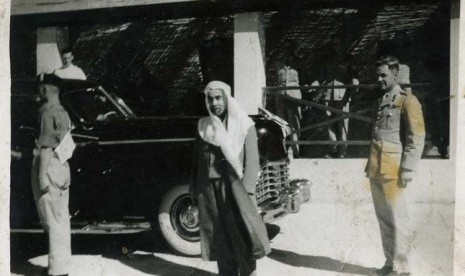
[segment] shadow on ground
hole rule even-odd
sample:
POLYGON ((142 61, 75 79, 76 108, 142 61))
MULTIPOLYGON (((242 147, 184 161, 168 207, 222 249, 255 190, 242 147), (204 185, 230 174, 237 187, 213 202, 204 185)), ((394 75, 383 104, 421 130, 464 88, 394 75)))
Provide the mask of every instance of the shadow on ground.
POLYGON ((265 224, 267 232, 268 238, 271 241, 278 235, 280 231, 280 227, 278 225, 272 224, 265 224))
MULTIPOLYGON (((163 253, 171 255, 173 254, 162 239, 158 231, 151 231, 142 233, 125 235, 72 235, 72 251, 73 255, 101 255, 106 258, 117 260, 132 268, 139 270, 144 273, 163 276, 180 275, 205 276, 216 275, 206 271, 188 266, 180 265, 150 254, 145 255, 131 254, 131 252, 138 251, 142 251, 150 253, 163 253)), ((44 234, 12 234, 11 239, 11 272, 16 274, 30 276, 39 275, 46 268, 29 263, 29 259, 48 254, 47 236, 44 234)), ((266 224, 269 239, 272 240, 280 231, 280 227, 273 224, 266 224)))
MULTIPOLYGON (((151 231, 143 233, 124 235, 72 235, 72 255, 101 255, 104 257, 119 260, 127 258, 126 253, 138 250, 149 252, 166 253, 170 254, 170 251, 162 241, 157 231, 151 231)), ((36 257, 48 254, 48 242, 46 234, 22 234, 12 234, 10 242, 11 272, 15 274, 30 276, 39 275, 46 268, 32 264, 29 260, 36 257)), ((157 263, 161 264, 165 260, 161 260, 157 263)), ((197 275, 209 275, 207 274, 194 274, 197 275)), ((174 275, 172 274, 162 274, 165 275, 174 275)), ((161 275, 157 271, 157 275, 161 275)), ((176 264, 171 265, 176 267, 176 264)))
POLYGON ((27 265, 25 264, 15 268, 15 270, 12 266, 11 272, 16 274, 28 276, 41 276, 43 272, 47 268, 40 266, 34 265, 28 262, 27 265))
POLYGON ((182 275, 191 276, 212 276, 216 275, 216 274, 200 269, 194 267, 181 265, 150 254, 148 255, 130 255, 124 258, 117 259, 122 263, 127 266, 140 271, 146 274, 158 275, 163 276, 184 276, 182 275))
POLYGON ((338 272, 351 274, 362 275, 373 275, 376 269, 374 268, 369 268, 357 265, 347 263, 327 257, 319 256, 313 256, 301 255, 293 252, 277 249, 273 249, 271 253, 267 256, 270 258, 275 260, 292 266, 299 267, 304 267, 321 270, 338 272))

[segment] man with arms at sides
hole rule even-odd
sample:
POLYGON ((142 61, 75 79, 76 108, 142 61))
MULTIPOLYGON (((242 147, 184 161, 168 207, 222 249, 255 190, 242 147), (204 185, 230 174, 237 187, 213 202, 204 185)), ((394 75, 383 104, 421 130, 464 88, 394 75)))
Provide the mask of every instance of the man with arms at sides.
MULTIPOLYGON (((288 122, 293 131, 298 130, 300 127, 301 113, 299 104, 297 103, 286 100, 276 96, 275 104, 276 110, 276 115, 288 122)), ((278 86, 284 87, 295 86, 299 86, 299 78, 297 70, 296 70, 289 65, 293 63, 291 57, 287 57, 284 61, 283 67, 278 70, 278 86)), ((302 99, 302 95, 300 89, 289 89, 287 90, 279 90, 280 94, 298 99, 302 99)), ((294 157, 298 157, 300 149, 299 144, 293 144, 291 148, 293 152, 294 157)), ((298 137, 299 137, 297 133, 293 133, 290 137, 290 140, 294 142, 298 142, 298 137)))
POLYGON ((370 180, 372 196, 376 213, 380 228, 383 247, 386 260, 385 265, 377 271, 375 275, 411 275, 408 260, 409 249, 411 249, 414 237, 408 212, 408 202, 406 196, 406 189, 413 178, 413 174, 422 153, 424 145, 425 129, 421 106, 417 99, 414 95, 403 90, 399 85, 399 61, 390 55, 379 59, 376 63, 376 72, 383 95, 380 97, 373 129, 373 138, 370 148, 370 153, 366 169, 367 176, 370 180))
POLYGON ((60 85, 61 79, 52 74, 42 74, 38 76, 39 94, 43 104, 39 110, 39 120, 37 130, 36 148, 34 151, 34 156, 31 175, 33 193, 41 223, 48 235, 49 243, 48 270, 44 275, 67 275, 71 256, 70 216, 68 207, 69 199, 70 169, 67 160, 62 164, 53 150, 60 144, 66 134, 70 129, 71 123, 68 114, 60 103, 59 98, 60 85))
POLYGON ((59 68, 54 71, 54 74, 63 79, 75 79, 86 80, 86 76, 81 68, 73 64, 73 61, 74 57, 72 52, 70 48, 64 48, 61 55, 63 65, 59 68))
POLYGON ((190 188, 190 193, 199 210, 201 246, 203 260, 217 260, 220 275, 256 275, 256 260, 264 256, 270 252, 269 243, 264 223, 258 214, 255 197, 255 187, 260 169, 256 131, 254 123, 231 95, 230 86, 220 81, 212 81, 205 87, 206 105, 210 116, 201 118, 198 123, 198 136, 194 158, 193 177, 193 182, 190 188))

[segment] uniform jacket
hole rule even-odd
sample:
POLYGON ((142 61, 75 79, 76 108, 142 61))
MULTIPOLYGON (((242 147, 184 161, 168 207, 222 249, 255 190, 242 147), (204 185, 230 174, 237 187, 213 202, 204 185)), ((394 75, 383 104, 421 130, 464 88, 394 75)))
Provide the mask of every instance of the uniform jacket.
MULTIPOLYGON (((45 147, 54 149, 60 143, 64 136, 70 129, 70 118, 64 107, 58 104, 51 104, 45 103, 39 110, 39 121, 38 121, 36 145, 38 149, 45 147)), ((65 189, 69 187, 70 183, 70 171, 68 162, 62 164, 54 154, 47 169, 48 181, 54 186, 61 189, 65 189)), ((33 183, 37 183, 37 185, 32 185, 38 187, 39 166, 38 155, 37 155, 33 162, 32 171, 32 179, 33 183)))
POLYGON ((373 131, 373 138, 370 149, 370 153, 366 169, 367 177, 372 178, 380 178, 378 177, 393 179, 398 178, 400 168, 415 170, 417 164, 421 157, 424 145, 425 131, 423 116, 420 103, 414 95, 403 90, 397 85, 391 92, 386 94, 381 98, 377 108, 377 115, 374 122, 373 131))
POLYGON ((38 148, 45 147, 55 148, 60 143, 64 136, 69 130, 70 122, 69 116, 64 107, 59 104, 53 104, 45 103, 39 110, 39 120, 36 129, 37 144, 38 148))
MULTIPOLYGON (((244 176, 241 181, 227 161, 227 172, 223 179, 232 187, 233 199, 239 208, 240 214, 245 225, 246 233, 250 238, 252 246, 250 250, 252 258, 257 259, 263 257, 271 251, 269 245, 267 234, 263 221, 257 212, 257 208, 255 198, 255 189, 259 171, 260 170, 257 143, 257 137, 254 125, 249 130, 239 159, 244 161, 244 176)), ((198 137, 195 151, 193 171, 193 182, 190 188, 190 193, 198 201, 200 224, 200 230, 202 258, 206 260, 216 260, 215 246, 213 236, 216 223, 220 214, 217 214, 213 192, 209 184, 209 173, 210 155, 215 146, 209 144, 198 137)))

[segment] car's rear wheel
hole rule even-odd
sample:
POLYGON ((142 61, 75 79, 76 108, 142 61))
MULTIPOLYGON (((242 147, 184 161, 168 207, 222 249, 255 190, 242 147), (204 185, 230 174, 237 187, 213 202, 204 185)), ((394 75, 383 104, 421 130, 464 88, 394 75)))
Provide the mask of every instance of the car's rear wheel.
POLYGON ((161 232, 168 245, 176 252, 185 255, 192 256, 196 256, 200 254, 200 240, 198 208, 194 206, 191 198, 188 192, 188 185, 179 185, 170 189, 162 198, 158 212, 158 221, 161 232))

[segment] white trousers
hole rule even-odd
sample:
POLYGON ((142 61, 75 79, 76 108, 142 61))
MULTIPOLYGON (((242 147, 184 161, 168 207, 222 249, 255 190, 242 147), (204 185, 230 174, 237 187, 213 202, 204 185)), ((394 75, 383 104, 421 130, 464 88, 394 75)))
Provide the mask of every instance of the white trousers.
POLYGON ((51 161, 50 165, 47 171, 47 180, 49 183, 49 191, 43 195, 40 191, 38 174, 39 164, 39 157, 35 157, 33 162, 31 179, 33 192, 40 221, 48 235, 49 242, 48 271, 48 275, 57 275, 68 274, 71 256, 71 242, 70 217, 68 205, 69 203, 69 191, 70 173, 68 164, 62 164, 54 157, 51 161))
POLYGON ((406 188, 399 188, 397 185, 398 179, 370 179, 371 189, 375 210, 379 224, 383 248, 386 259, 385 265, 393 266, 394 271, 401 273, 410 272, 408 258, 410 250, 412 246, 414 237, 409 217, 409 210, 408 201, 406 198, 406 188))

